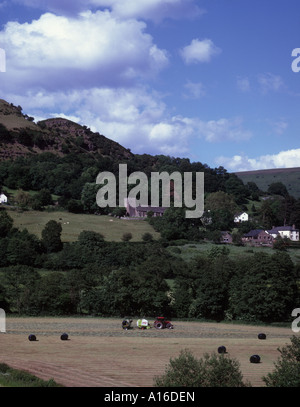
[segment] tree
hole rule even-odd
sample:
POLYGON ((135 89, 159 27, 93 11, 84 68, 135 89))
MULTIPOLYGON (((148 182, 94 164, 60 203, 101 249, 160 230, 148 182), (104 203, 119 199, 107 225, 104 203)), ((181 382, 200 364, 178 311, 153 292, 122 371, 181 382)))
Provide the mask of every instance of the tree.
POLYGON ((22 265, 16 265, 8 268, 4 270, 4 283, 6 290, 6 298, 8 302, 9 306, 12 311, 16 311, 21 314, 22 313, 36 314, 37 311, 35 301, 36 288, 41 278, 38 272, 34 268, 22 265))
POLYGON ((233 196, 227 193, 222 191, 217 191, 219 192, 215 192, 208 195, 205 201, 205 208, 208 210, 212 211, 216 211, 221 210, 225 208, 232 213, 232 218, 234 215, 238 210, 238 206, 235 201, 233 196))
POLYGON ((66 276, 59 272, 51 272, 40 279, 37 287, 36 302, 40 313, 44 314, 57 315, 62 315, 76 312, 76 305, 72 300, 70 293, 67 289, 66 284, 66 276))
POLYGON ((98 185, 94 183, 86 183, 83 188, 82 191, 81 196, 81 200, 83 207, 84 211, 90 213, 100 212, 101 208, 97 205, 96 199, 97 193, 99 189, 99 185, 98 185))
POLYGON ((154 386, 159 387, 245 387, 250 385, 243 382, 243 378, 238 361, 223 354, 218 355, 214 353, 210 354, 204 354, 203 358, 197 359, 194 356, 189 350, 183 350, 177 358, 171 359, 163 375, 154 378, 154 386))
POLYGON ((53 203, 51 194, 49 190, 50 189, 43 188, 38 192, 37 192, 35 196, 32 199, 32 208, 35 210, 42 210, 45 206, 50 205, 53 203))
POLYGON ((83 211, 83 206, 80 200, 70 199, 66 205, 67 210, 72 213, 82 213, 83 211))
POLYGON ((63 245, 61 240, 61 236, 62 228, 61 224, 53 220, 50 220, 45 226, 45 227, 42 231, 42 243, 48 253, 57 252, 63 249, 63 245))
POLYGON ((286 187, 282 182, 277 182, 270 184, 270 185, 267 192, 272 195, 280 195, 284 197, 288 196, 289 195, 286 187))
POLYGON ((25 229, 21 231, 15 231, 10 237, 8 241, 6 252, 6 256, 9 263, 13 265, 21 264, 31 266, 35 264, 38 255, 41 251, 40 243, 38 239, 35 235, 31 234, 25 229))
POLYGON ((92 231, 87 231, 83 230, 79 235, 78 238, 78 242, 82 245, 91 249, 98 248, 102 246, 104 242, 104 236, 100 233, 92 231))
MULTIPOLYGON (((190 220, 185 218, 185 208, 180 208, 171 207, 167 209, 162 217, 153 217, 149 218, 149 222, 156 230, 160 232, 163 239, 170 240, 184 239, 190 227, 190 220)), ((192 220, 195 221, 195 219, 192 220)))
POLYGON ((246 257, 239 260, 238 270, 230 281, 230 309, 235 318, 240 318, 246 320, 269 322, 286 321, 290 316, 290 312, 297 300, 298 293, 295 267, 290 257, 286 252, 277 251, 272 256, 265 253, 257 253, 253 256, 246 257))
POLYGON ((228 179, 225 183, 225 189, 227 193, 233 196, 234 196, 235 202, 239 205, 245 203, 247 198, 250 196, 250 192, 248 188, 244 185, 243 181, 234 174, 230 174, 229 178, 228 179))
POLYGON ((16 194, 15 197, 15 201, 20 207, 25 208, 29 205, 31 199, 29 193, 24 191, 20 189, 19 189, 16 194))
POLYGON ((276 215, 272 206, 270 202, 270 200, 264 200, 259 210, 259 218, 263 225, 265 229, 271 229, 273 225, 276 225, 277 221, 276 215))
POLYGON ((153 235, 151 233, 147 232, 143 234, 142 239, 144 242, 152 242, 153 240, 153 235))
POLYGON ((293 336, 291 339, 291 344, 278 349, 280 356, 275 364, 275 369, 270 373, 266 376, 263 377, 263 381, 265 382, 267 387, 300 387, 300 337, 293 336))
POLYGON ((195 282, 197 287, 194 299, 191 304, 189 311, 189 317, 212 319, 219 321, 223 320, 229 303, 228 287, 230 278, 233 272, 234 266, 228 257, 227 247, 223 246, 215 246, 208 257, 195 259, 193 264, 194 274, 198 276, 195 282))
POLYGON ((212 230, 229 230, 234 227, 234 215, 238 212, 239 208, 235 201, 234 196, 229 194, 222 191, 219 191, 214 193, 209 194, 205 201, 205 208, 210 211, 209 216, 211 221, 209 223, 208 228, 212 230))
POLYGON ((2 237, 6 237, 13 226, 13 219, 8 215, 6 211, 1 211, 0 214, 0 238, 2 237))

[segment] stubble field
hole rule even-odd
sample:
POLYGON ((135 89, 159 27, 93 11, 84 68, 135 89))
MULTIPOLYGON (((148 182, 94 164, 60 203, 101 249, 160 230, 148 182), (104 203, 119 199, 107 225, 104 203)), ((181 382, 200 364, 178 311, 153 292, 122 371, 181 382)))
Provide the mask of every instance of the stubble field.
MULTIPOLYGON (((274 369, 274 363, 280 355, 277 348, 289 344, 293 331, 289 328, 261 327, 231 324, 175 321, 173 330, 157 330, 153 328, 146 330, 139 330, 133 321, 134 329, 125 331, 121 327, 121 319, 85 318, 8 318, 6 320, 6 333, 0 333, 0 362, 6 363, 15 368, 26 370, 45 380, 52 378, 58 383, 68 387, 152 387, 154 376, 163 374, 166 366, 171 358, 178 356, 181 350, 188 349, 197 357, 202 357, 204 353, 217 352, 218 346, 225 346, 229 356, 237 359, 240 363, 244 379, 249 381, 252 386, 265 386, 262 377, 274 369), (261 364, 251 364, 248 359, 255 353, 261 356, 261 364), (263 331, 267 336, 267 340, 259 340, 257 334, 263 331), (36 334, 37 342, 29 342, 28 334, 36 334), (68 341, 62 341, 59 336, 65 332, 69 335, 68 341)), ((152 327, 155 320, 149 320, 152 327)))

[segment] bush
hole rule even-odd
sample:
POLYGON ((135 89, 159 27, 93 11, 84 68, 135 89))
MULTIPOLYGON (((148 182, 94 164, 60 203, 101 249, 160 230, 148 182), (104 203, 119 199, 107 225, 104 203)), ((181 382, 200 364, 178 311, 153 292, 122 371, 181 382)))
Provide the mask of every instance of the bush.
POLYGON ((157 387, 242 387, 251 386, 247 383, 244 383, 240 369, 239 362, 223 354, 218 355, 214 353, 210 354, 205 354, 203 358, 197 360, 189 350, 182 350, 178 358, 170 359, 170 363, 166 368, 165 374, 159 377, 154 377, 154 385, 157 387))
POLYGON ((281 355, 275 363, 275 367, 274 371, 270 373, 265 377, 262 378, 265 383, 267 387, 300 387, 300 337, 293 336, 291 339, 291 345, 287 345, 281 349, 277 348, 281 355))
POLYGON ((153 240, 153 235, 151 233, 147 232, 143 234, 142 239, 144 242, 152 242, 153 240))
POLYGON ((133 236, 132 237, 132 233, 128 232, 126 233, 124 233, 122 237, 122 240, 125 242, 127 242, 131 240, 133 236))

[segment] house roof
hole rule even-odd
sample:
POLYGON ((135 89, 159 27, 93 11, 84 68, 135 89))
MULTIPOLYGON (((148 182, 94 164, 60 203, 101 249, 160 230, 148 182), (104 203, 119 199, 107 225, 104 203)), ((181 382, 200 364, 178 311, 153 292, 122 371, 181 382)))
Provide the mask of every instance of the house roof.
POLYGON ((252 230, 246 234, 244 234, 244 237, 257 237, 260 233, 264 231, 263 229, 254 229, 256 230, 252 230))
POLYGON ((145 207, 139 206, 135 209, 137 209, 137 211, 142 212, 147 212, 152 211, 156 213, 164 213, 167 208, 163 207, 150 207, 152 206, 145 207))
POLYGON ((276 234, 280 232, 281 231, 299 231, 299 229, 296 229, 295 226, 281 226, 277 227, 274 227, 270 230, 266 231, 271 234, 276 234))

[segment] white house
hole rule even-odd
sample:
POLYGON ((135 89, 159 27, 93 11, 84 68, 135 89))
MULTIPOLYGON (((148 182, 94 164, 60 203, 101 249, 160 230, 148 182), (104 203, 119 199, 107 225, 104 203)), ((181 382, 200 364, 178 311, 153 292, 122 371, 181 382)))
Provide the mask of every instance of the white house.
POLYGON ((242 212, 240 213, 235 215, 234 222, 236 223, 245 222, 249 220, 249 216, 246 212, 242 212))
POLYGON ((281 236, 282 238, 286 238, 285 237, 293 241, 299 241, 299 229, 297 229, 296 230, 295 225, 291 226, 286 226, 274 227, 270 230, 266 231, 275 238, 279 236, 281 236))
POLYGON ((7 199, 8 200, 6 195, 2 193, 0 195, 0 203, 7 203, 7 199))

